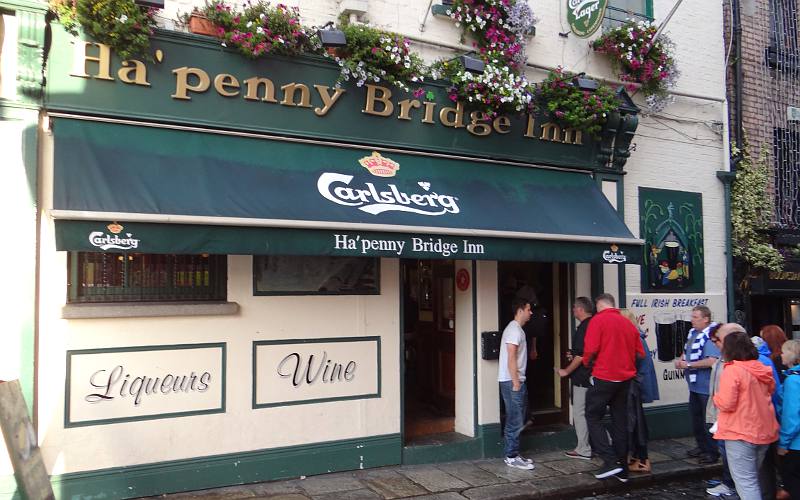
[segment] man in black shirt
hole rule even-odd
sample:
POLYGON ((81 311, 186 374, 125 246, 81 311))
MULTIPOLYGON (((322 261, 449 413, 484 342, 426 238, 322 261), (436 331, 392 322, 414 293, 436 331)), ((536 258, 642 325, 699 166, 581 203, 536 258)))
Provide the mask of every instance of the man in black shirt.
POLYGON ((574 450, 565 452, 568 457, 586 460, 591 460, 591 450, 585 412, 586 393, 590 385, 590 371, 582 363, 585 335, 592 315, 593 309, 591 300, 586 297, 578 297, 575 301, 572 309, 575 319, 580 322, 572 337, 572 348, 567 353, 567 358, 571 363, 565 368, 556 370, 561 378, 569 376, 572 384, 573 419, 577 437, 577 445, 574 450))

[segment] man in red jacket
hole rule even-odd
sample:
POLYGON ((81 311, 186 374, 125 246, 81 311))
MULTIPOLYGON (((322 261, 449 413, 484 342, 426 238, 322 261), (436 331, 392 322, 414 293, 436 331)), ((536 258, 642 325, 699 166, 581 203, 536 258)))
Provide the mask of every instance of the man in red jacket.
POLYGON ((603 459, 603 465, 595 474, 596 478, 601 479, 614 476, 623 482, 627 481, 627 459, 628 449, 627 426, 627 401, 630 383, 636 374, 636 359, 645 356, 637 328, 615 308, 615 300, 612 295, 603 293, 595 299, 597 313, 590 323, 585 337, 583 363, 590 369, 592 374, 591 385, 587 392, 585 412, 593 451, 603 459), (606 406, 610 407, 613 450, 609 443, 605 429, 601 422, 606 413, 606 406))

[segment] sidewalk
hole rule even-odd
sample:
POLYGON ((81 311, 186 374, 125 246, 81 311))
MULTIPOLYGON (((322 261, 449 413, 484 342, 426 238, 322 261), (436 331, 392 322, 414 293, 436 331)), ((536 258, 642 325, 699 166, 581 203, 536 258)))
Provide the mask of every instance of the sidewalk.
POLYGON ((649 448, 653 474, 631 474, 629 483, 624 484, 612 477, 603 481, 595 479, 591 473, 600 465, 599 460, 587 461, 567 458, 561 450, 527 455, 535 459, 536 468, 530 472, 509 468, 498 458, 436 464, 397 466, 331 474, 160 496, 151 498, 174 500, 227 500, 250 499, 293 500, 372 500, 414 498, 418 500, 495 500, 549 498, 571 498, 645 487, 660 482, 713 476, 721 470, 721 465, 700 466, 695 459, 689 459, 685 452, 695 445, 692 438, 652 441, 649 448))

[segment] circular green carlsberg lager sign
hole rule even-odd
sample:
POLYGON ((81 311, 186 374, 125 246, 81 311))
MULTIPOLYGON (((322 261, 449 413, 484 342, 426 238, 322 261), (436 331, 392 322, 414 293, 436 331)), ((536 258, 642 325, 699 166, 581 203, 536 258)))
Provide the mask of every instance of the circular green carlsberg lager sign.
POLYGON ((585 38, 591 35, 599 28, 602 23, 608 0, 566 0, 568 9, 567 15, 569 24, 571 29, 577 36, 585 38))

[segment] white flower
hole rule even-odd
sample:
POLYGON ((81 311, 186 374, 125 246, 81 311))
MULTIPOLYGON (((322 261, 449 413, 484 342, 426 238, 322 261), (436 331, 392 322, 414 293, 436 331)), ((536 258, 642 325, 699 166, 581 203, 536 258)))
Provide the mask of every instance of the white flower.
POLYGON ((246 25, 247 28, 250 28, 253 24, 252 20, 251 22, 250 20, 246 25))
POLYGON ((226 43, 224 42, 222 42, 221 45, 223 47, 227 47, 226 43))
POLYGON ((256 32, 259 34, 263 34, 264 32, 264 31, 263 27, 259 26, 256 28, 256 32))
POLYGON ((128 17, 124 14, 123 14, 119 17, 119 21, 123 23, 125 23, 128 19, 128 17))

